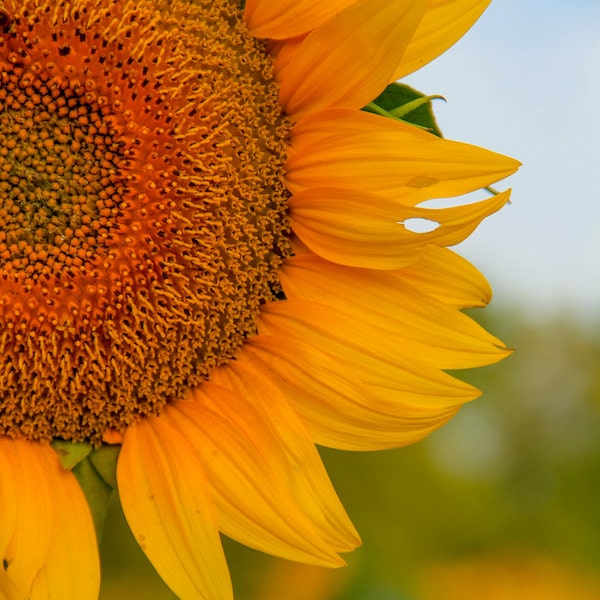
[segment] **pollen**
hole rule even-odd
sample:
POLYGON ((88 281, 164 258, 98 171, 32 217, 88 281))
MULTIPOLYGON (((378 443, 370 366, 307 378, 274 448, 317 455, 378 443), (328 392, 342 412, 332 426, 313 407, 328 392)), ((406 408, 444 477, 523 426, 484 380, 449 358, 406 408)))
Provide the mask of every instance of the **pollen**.
POLYGON ((141 417, 152 414, 206 379, 214 367, 234 358, 246 338, 254 333, 259 306, 279 298, 278 267, 290 252, 284 167, 289 124, 281 111, 269 53, 246 29, 238 0, 47 0, 8 0, 0 13, 0 397, 0 435, 40 440, 58 439, 99 441, 106 430, 121 430, 141 417))

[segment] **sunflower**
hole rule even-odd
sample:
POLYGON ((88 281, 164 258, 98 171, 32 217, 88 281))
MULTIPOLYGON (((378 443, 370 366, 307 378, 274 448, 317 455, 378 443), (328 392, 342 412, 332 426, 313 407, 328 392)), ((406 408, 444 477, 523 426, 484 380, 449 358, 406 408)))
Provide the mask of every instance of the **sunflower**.
POLYGON ((450 47, 484 11, 488 0, 278 0, 109 0, 5 0, 0 9, 0 356, 0 596, 9 599, 96 599, 100 581, 96 529, 101 521, 100 496, 117 486, 127 520, 138 542, 165 582, 183 599, 222 600, 233 596, 219 532, 259 550, 299 562, 336 567, 360 542, 329 481, 314 444, 350 450, 374 450, 414 443, 448 420, 479 392, 447 372, 491 363, 508 355, 505 346, 459 310, 488 303, 489 285, 471 265, 447 248, 466 238, 482 220, 508 202, 507 191, 480 202, 437 209, 422 207, 423 200, 462 195, 504 178, 518 168, 515 160, 466 144, 445 140, 422 128, 362 110, 389 85, 450 47), (410 223, 425 218, 433 227, 419 234, 410 223))

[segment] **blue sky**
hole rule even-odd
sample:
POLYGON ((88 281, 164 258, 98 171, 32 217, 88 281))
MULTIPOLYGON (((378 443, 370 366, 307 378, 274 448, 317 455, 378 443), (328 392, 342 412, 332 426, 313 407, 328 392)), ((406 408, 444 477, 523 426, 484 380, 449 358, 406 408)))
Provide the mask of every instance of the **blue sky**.
POLYGON ((519 173, 497 187, 513 187, 512 204, 487 220, 473 236, 457 249, 487 275, 494 287, 496 305, 519 304, 533 314, 567 310, 586 317, 600 317, 600 187, 597 181, 600 165, 600 2, 579 0, 570 3, 551 1, 542 3, 519 0, 494 0, 488 10, 468 34, 444 55, 404 81, 429 94, 440 93, 448 102, 436 102, 435 108, 439 123, 446 137, 476 144, 514 156, 524 163, 519 173))

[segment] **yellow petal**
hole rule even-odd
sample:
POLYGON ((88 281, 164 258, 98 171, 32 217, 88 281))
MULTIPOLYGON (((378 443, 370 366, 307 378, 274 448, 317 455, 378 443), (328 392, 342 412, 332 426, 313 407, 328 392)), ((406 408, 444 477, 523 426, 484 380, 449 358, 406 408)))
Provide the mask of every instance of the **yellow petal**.
MULTIPOLYGON (((274 403, 272 418, 265 411, 259 412, 239 393, 208 382, 192 393, 193 398, 172 404, 177 424, 193 442, 195 450, 204 462, 213 499, 218 511, 220 529, 227 535, 253 548, 292 560, 335 567, 346 564, 337 555, 337 551, 347 551, 358 545, 358 539, 326 477, 319 459, 299 421, 290 424, 294 416, 290 409, 274 403), (285 427, 285 432, 278 431, 275 421, 279 416, 283 419, 277 426, 285 427)), ((214 378, 233 387, 241 385, 225 371, 214 372, 214 378)), ((269 399, 268 381, 258 383, 252 397, 263 389, 269 399)))
POLYGON ((491 287, 485 277, 468 261, 449 249, 431 245, 424 248, 419 261, 390 274, 400 278, 422 292, 448 305, 459 309, 485 306, 490 302, 492 295, 491 287))
POLYGON ((295 54, 306 37, 306 34, 285 40, 273 40, 268 43, 268 48, 274 60, 273 65, 273 71, 276 79, 280 82, 283 77, 283 74, 295 54))
POLYGON ((72 472, 63 470, 56 455, 50 446, 33 442, 0 438, 0 524, 1 538, 0 553, 7 564, 0 586, 8 599, 96 600, 98 594, 100 578, 98 556, 93 522, 84 496, 72 472))
POLYGON ((413 72, 437 57, 457 42, 472 26, 490 4, 491 0, 430 0, 427 10, 410 41, 393 76, 392 80, 396 80, 413 72))
POLYGON ((6 571, 16 589, 29 596, 34 579, 43 567, 50 551, 50 544, 54 522, 54 504, 46 470, 46 463, 41 445, 17 440, 0 439, 0 452, 3 456, 2 487, 3 503, 7 502, 8 506, 16 500, 16 511, 8 509, 6 515, 2 515, 2 529, 8 531, 3 536, 5 540, 2 557, 8 564, 6 571))
POLYGON ((444 246, 457 244, 465 239, 479 224, 483 219, 501 208, 509 200, 509 191, 483 201, 456 207, 436 209, 403 206, 382 196, 354 190, 330 188, 315 188, 299 192, 289 200, 291 226, 300 240, 316 253, 326 259, 343 265, 375 269, 396 269, 414 262, 419 258, 422 248, 429 243, 444 246), (436 227, 431 231, 419 233, 408 228, 411 219, 422 219, 436 227))
POLYGON ((426 0, 359 0, 324 23, 308 35, 281 74, 280 101, 285 111, 290 115, 336 106, 358 109, 367 104, 381 92, 390 81, 406 46, 424 13, 427 4, 426 0))
MULTIPOLYGON (((14 472, 14 468, 19 469, 15 449, 11 447, 12 441, 0 438, 0 559, 7 560, 12 556, 6 551, 17 529, 19 521, 18 512, 18 503, 22 503, 20 511, 27 510, 31 495, 26 493, 19 498, 19 485, 18 474, 14 472)), ((49 535, 43 536, 43 530, 41 535, 46 538, 42 544, 42 552, 34 552, 40 557, 24 567, 30 571, 30 575, 23 580, 23 575, 18 572, 23 570, 22 566, 13 562, 8 564, 11 574, 7 573, 4 568, 0 568, 0 597, 7 600, 29 600, 29 593, 32 579, 40 568, 49 545, 49 535), (17 582, 14 581, 16 565, 17 582)), ((21 535, 27 535, 28 530, 21 535)), ((33 485, 28 486, 33 490, 33 485)), ((18 562, 22 563, 22 559, 18 562)))
POLYGON ((54 524, 51 542, 51 549, 44 568, 34 582, 31 594, 31 600, 50 598, 61 600, 97 600, 100 584, 100 569, 94 525, 85 496, 72 473, 63 469, 53 451, 49 447, 46 452, 48 473, 53 475, 52 487, 55 504, 54 524))
POLYGON ((22 592, 18 590, 14 584, 4 570, 0 568, 0 597, 4 600, 29 600, 29 596, 22 592))
POLYGON ((280 278, 286 298, 319 302, 342 310, 353 315, 357 321, 369 324, 397 338, 398 351, 408 356, 418 356, 441 369, 463 369, 485 365, 499 361, 509 353, 501 342, 464 314, 429 298, 401 279, 385 272, 343 267, 323 260, 316 256, 304 255, 287 259, 280 271, 280 278))
POLYGON ((421 244, 417 235, 407 230, 399 222, 402 210, 407 212, 411 209, 398 209, 398 205, 376 195, 341 189, 310 189, 297 194, 289 200, 290 223, 295 234, 314 252, 327 259, 342 264, 377 269, 395 269, 411 263, 419 258, 421 244))
POLYGON ((321 350, 298 339, 287 336, 269 336, 261 335, 250 339, 244 347, 243 355, 246 363, 251 363, 255 371, 271 381, 289 401, 303 421, 315 442, 322 445, 345 450, 372 450, 398 447, 416 442, 444 423, 456 413, 457 408, 437 411, 426 417, 422 414, 417 417, 407 414, 402 405, 383 401, 373 389, 362 382, 354 369, 333 358, 321 350))
POLYGON ((477 397, 480 393, 470 386, 453 378, 417 356, 405 356, 394 337, 367 323, 359 321, 350 313, 314 302, 295 300, 287 300, 265 305, 262 309, 258 327, 259 335, 291 336, 320 349, 349 368, 355 370, 357 376, 381 398, 383 411, 389 401, 391 410, 395 412, 402 406, 406 416, 429 416, 477 397))
POLYGON ((13 454, 10 447, 11 442, 6 439, 0 438, 0 504, 1 508, 0 513, 0 557, 6 558, 6 549, 10 542, 16 527, 17 521, 17 508, 18 500, 16 475, 13 472, 14 465, 13 454))
POLYGON ((256 37, 263 38, 282 39, 294 37, 305 33, 315 28, 348 6, 352 4, 357 0, 329 0, 323 2, 312 0, 279 0, 275 1, 253 0, 246 0, 244 15, 251 33, 256 37))
POLYGON ((512 174, 520 164, 515 160, 472 145, 446 140, 407 124, 365 112, 336 109, 309 116, 294 126, 291 131, 290 154, 286 165, 288 184, 292 192, 311 187, 329 187, 350 188, 380 194, 405 204, 415 204, 427 199, 452 197, 480 189, 512 174))
POLYGON ((138 542, 164 581, 183 600, 225 600, 233 598, 230 580, 221 544, 214 511, 208 499, 208 485, 199 458, 176 425, 167 407, 159 417, 148 418, 128 428, 124 438, 117 469, 118 486, 125 516, 138 542))

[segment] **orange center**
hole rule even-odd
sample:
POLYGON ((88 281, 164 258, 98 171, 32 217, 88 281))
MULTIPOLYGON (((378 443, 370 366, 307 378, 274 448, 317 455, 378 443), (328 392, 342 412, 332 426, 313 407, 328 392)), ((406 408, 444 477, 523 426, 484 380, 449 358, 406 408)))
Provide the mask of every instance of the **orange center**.
POLYGON ((259 305, 276 299, 279 292, 277 271, 283 257, 289 254, 286 202, 288 195, 282 180, 289 124, 281 114, 268 53, 245 29, 238 0, 175 1, 9 0, 0 13, 0 352, 0 434, 38 439, 99 440, 106 429, 122 429, 139 417, 158 412, 164 404, 205 379, 211 368, 233 357, 245 338, 253 332, 259 305))

